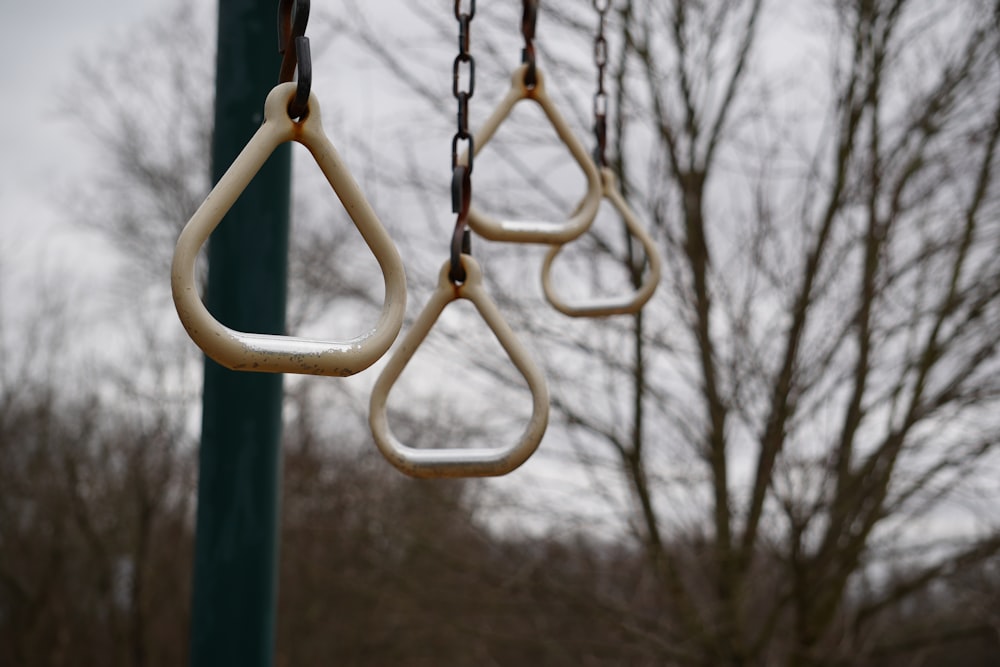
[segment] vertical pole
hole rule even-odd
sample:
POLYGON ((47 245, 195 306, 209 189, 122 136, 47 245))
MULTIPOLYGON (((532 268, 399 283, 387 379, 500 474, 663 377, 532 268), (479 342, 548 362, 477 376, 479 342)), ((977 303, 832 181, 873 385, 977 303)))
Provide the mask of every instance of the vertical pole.
MULTIPOLYGON (((278 525, 279 521, 282 375, 229 371, 206 358, 205 367, 192 611, 191 664, 195 667, 265 667, 272 664, 274 649, 278 525)), ((215 231, 210 241, 207 306, 219 321, 238 331, 284 334, 290 187, 290 148, 286 144, 275 151, 215 231)), ((262 122, 264 97, 277 81, 280 60, 277 53, 277 2, 273 0, 219 0, 217 70, 212 165, 213 179, 216 183, 262 122)))

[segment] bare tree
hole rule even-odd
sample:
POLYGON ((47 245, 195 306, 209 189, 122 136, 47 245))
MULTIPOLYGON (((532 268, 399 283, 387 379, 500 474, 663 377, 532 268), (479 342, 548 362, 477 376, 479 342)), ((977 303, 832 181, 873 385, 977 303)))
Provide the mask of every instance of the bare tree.
POLYGON ((42 313, 34 333, 50 332, 6 349, 0 365, 0 515, 0 660, 11 665, 167 665, 183 659, 186 641, 191 533, 189 523, 193 493, 192 449, 185 421, 176 417, 191 399, 183 394, 171 396, 165 389, 175 367, 169 354, 161 356, 143 349, 144 368, 136 364, 113 380, 114 369, 96 369, 94 364, 77 373, 47 345, 60 349, 66 326, 48 313, 42 313), (36 355, 27 368, 9 361, 29 358, 36 355))
MULTIPOLYGON (((663 656, 676 663, 825 665, 892 653, 879 639, 891 613, 962 570, 997 558, 1000 530, 989 508, 997 499, 988 482, 997 465, 998 302, 996 145, 1000 136, 1000 68, 995 8, 983 2, 948 5, 901 0, 813 3, 806 9, 769 7, 760 2, 627 2, 617 3, 614 42, 616 167, 631 200, 658 233, 669 270, 660 297, 632 321, 576 326, 568 343, 565 325, 545 318, 528 296, 519 323, 560 362, 549 367, 559 420, 579 447, 609 446, 632 506, 625 520, 646 553, 667 613, 645 628, 672 646, 663 656), (704 543, 692 558, 684 542, 704 543)), ((385 36, 387 24, 360 11, 333 20, 447 119, 448 98, 402 44, 385 36)), ((505 35, 491 20, 515 27, 515 12, 496 7, 475 20, 480 72, 494 70, 505 35)), ((576 4, 550 2, 541 11, 545 30, 577 36, 595 24, 576 4)), ((442 9, 413 9, 427 27, 428 40, 413 42, 420 51, 455 32, 453 17, 442 9)), ((585 59, 552 46, 548 41, 546 71, 576 83, 585 59)), ((549 179, 543 171, 528 171, 540 191, 517 198, 547 213, 549 179)), ((916 644, 946 642, 954 628, 922 634, 916 644)), ((507 142, 496 152, 514 165, 524 151, 507 142)), ((970 633, 989 629, 988 616, 968 617, 970 633)))

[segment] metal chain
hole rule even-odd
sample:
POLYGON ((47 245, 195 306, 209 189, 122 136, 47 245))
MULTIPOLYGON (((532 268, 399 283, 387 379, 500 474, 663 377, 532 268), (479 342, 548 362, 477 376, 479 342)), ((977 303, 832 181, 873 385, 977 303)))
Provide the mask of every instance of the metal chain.
POLYGON ((536 72, 536 56, 534 42, 540 0, 523 0, 522 25, 521 29, 525 44, 522 51, 522 63, 528 64, 524 82, 528 88, 534 87, 537 81, 536 72))
POLYGON ((461 11, 462 0, 456 0, 454 8, 455 17, 459 24, 458 47, 459 51, 453 63, 453 94, 457 101, 457 130, 452 141, 452 208, 457 217, 451 244, 451 262, 449 277, 454 284, 465 282, 466 273, 461 264, 460 254, 470 252, 471 240, 467 220, 471 199, 471 178, 474 156, 474 139, 468 128, 468 108, 475 89, 475 61, 469 51, 471 22, 475 14, 476 0, 470 0, 468 12, 461 11), (459 145, 463 141, 466 145, 467 164, 459 164, 459 145), (461 87, 463 65, 467 70, 467 88, 461 87))
POLYGON ((594 129, 596 140, 596 145, 594 155, 595 162, 602 168, 607 166, 606 150, 607 138, 607 96, 604 83, 604 76, 608 58, 608 47, 604 32, 605 32, 607 14, 610 8, 611 0, 593 0, 593 5, 598 14, 599 19, 597 32, 594 42, 594 61, 597 72, 597 89, 594 96, 593 105, 595 122, 594 129))

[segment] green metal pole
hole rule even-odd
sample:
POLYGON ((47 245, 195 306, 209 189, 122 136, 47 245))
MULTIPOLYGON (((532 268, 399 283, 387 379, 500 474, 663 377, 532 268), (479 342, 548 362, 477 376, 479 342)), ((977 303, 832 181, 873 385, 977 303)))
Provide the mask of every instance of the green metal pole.
MULTIPOLYGON (((229 371, 206 358, 205 368, 192 610, 191 664, 196 667, 266 667, 273 663, 281 460, 280 456, 282 375, 229 371)), ((290 147, 279 146, 210 238, 207 307, 220 322, 240 331, 284 334, 290 188, 290 147)), ((273 0, 219 0, 216 96, 212 160, 213 182, 218 180, 260 125, 266 94, 277 82, 280 59, 277 53, 277 3, 273 0)))

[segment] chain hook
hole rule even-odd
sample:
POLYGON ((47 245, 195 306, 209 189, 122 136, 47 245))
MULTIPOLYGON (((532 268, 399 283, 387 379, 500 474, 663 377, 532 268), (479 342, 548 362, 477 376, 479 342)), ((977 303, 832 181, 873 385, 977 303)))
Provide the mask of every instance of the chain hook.
POLYGON ((452 183, 452 194, 453 212, 457 214, 456 222, 451 241, 449 279, 453 284, 460 284, 465 282, 467 278, 466 272, 461 260, 461 254, 471 254, 471 235, 467 225, 467 221, 471 200, 471 169, 465 165, 459 164, 454 168, 452 183))
POLYGON ((532 88, 537 84, 536 69, 536 56, 534 42, 540 0, 523 0, 523 9, 521 30, 525 42, 522 52, 522 63, 527 65, 524 82, 527 88, 532 88))
POLYGON ((279 83, 291 82, 297 68, 298 73, 296 94, 288 107, 289 116, 294 119, 304 117, 308 110, 308 101, 311 89, 312 72, 309 39, 304 35, 308 21, 310 9, 310 0, 280 0, 278 14, 279 54, 283 55, 279 75, 279 83))

